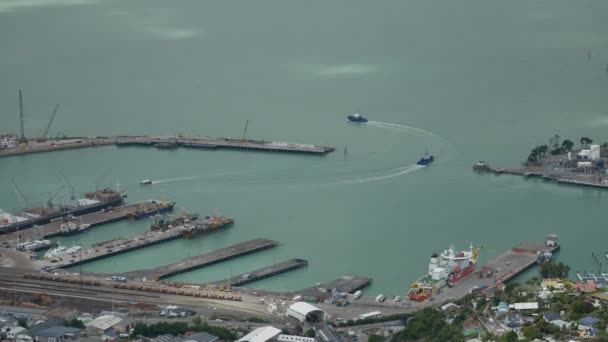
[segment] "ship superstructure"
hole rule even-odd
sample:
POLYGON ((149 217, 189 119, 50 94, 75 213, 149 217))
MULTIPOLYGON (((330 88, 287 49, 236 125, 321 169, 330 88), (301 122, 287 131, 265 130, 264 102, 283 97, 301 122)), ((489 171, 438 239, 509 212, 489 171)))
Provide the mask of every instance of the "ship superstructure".
POLYGON ((234 219, 226 217, 220 216, 217 212, 211 216, 205 216, 204 219, 200 219, 193 221, 189 224, 184 227, 184 231, 182 236, 186 239, 192 239, 201 236, 213 233, 224 229, 229 227, 234 223, 234 219))

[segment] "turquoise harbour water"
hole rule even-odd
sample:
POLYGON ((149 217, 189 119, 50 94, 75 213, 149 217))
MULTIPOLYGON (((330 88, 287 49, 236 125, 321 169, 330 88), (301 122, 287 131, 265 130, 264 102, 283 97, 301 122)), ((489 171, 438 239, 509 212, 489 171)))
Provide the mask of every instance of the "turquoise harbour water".
MULTIPOLYGON (((563 247, 557 258, 580 270, 592 267, 591 252, 608 250, 604 216, 608 193, 516 177, 473 174, 470 166, 481 158, 502 166, 519 165, 533 146, 556 134, 577 141, 582 135, 608 142, 608 69, 608 2, 600 0, 473 1, 358 1, 306 2, 284 1, 250 2, 41 0, 24 2, 0 1, 0 131, 18 132, 17 88, 24 88, 26 135, 35 137, 45 125, 56 102, 62 105, 49 133, 86 136, 132 134, 241 136, 246 119, 249 138, 329 145, 338 150, 324 157, 244 152, 102 147, 0 159, 0 208, 9 210, 19 206, 9 179, 14 178, 30 200, 41 200, 60 185, 59 169, 82 191, 119 182, 133 201, 165 196, 181 209, 208 214, 217 209, 238 222, 230 230, 200 239, 179 240, 85 265, 84 270, 112 273, 156 266, 260 236, 283 242, 280 247, 182 275, 174 279, 193 281, 217 280, 295 257, 309 260, 309 267, 250 285, 272 290, 294 290, 350 273, 374 278, 368 293, 404 294, 410 283, 425 272, 431 252, 450 246, 486 245, 481 262, 524 240, 541 241, 547 233, 559 234, 563 247), (418 169, 412 165, 428 147, 438 160, 429 167, 418 169), (365 125, 347 124, 344 117, 357 111, 377 122, 365 125), (154 179, 158 184, 141 187, 140 179, 154 179)), ((62 242, 84 244, 147 231, 151 220, 110 224, 62 242)))

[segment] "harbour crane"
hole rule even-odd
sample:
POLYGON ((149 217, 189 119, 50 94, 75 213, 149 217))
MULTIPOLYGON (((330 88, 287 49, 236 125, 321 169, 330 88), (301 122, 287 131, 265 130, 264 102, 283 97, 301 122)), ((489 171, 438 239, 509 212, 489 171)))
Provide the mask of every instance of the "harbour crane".
POLYGON ((66 184, 62 184, 58 189, 52 192, 49 192, 48 195, 49 195, 47 203, 47 207, 52 209, 53 208, 53 204, 52 201, 57 195, 60 191, 64 189, 65 185, 66 184))
POLYGON ((26 198, 19 188, 14 180, 14 179, 11 178, 11 182, 13 186, 13 188, 16 194, 22 205, 22 207, 25 211, 27 208, 27 202, 26 198))
POLYGON ((60 169, 60 173, 64 181, 66 186, 69 188, 70 192, 70 198, 71 200, 75 200, 76 198, 75 193, 75 189, 74 187, 69 181, 63 172, 60 169))
POLYGON ((52 112, 51 116, 47 125, 42 131, 37 140, 37 141, 41 142, 45 141, 49 130, 57 113, 60 106, 58 103, 54 108, 52 112))

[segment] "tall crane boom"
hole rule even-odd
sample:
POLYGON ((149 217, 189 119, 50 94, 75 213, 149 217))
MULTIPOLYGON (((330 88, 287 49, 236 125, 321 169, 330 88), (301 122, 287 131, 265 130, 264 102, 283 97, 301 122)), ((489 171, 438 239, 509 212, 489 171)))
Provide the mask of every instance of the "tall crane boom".
POLYGON ((20 190, 16 183, 15 183, 14 179, 11 179, 11 182, 13 186, 13 188, 18 198, 22 203, 22 207, 24 210, 27 209, 27 201, 24 195, 20 190))
POLYGON ((44 139, 46 138, 51 125, 57 113, 60 106, 58 103, 54 108, 49 121, 47 125, 40 136, 40 138, 44 139))
POLYGON ((63 184, 57 190, 48 193, 49 197, 47 203, 48 208, 53 208, 53 200, 65 186, 65 184, 63 184))
POLYGON ((71 200, 75 200, 76 198, 75 193, 75 189, 74 187, 69 181, 62 171, 60 171, 60 173, 65 183, 68 187, 70 191, 70 196, 71 200))

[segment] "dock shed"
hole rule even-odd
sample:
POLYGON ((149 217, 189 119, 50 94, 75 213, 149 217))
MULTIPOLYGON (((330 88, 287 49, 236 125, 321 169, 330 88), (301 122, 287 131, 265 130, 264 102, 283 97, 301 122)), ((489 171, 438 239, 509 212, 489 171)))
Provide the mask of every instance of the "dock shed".
POLYGON ((303 323, 307 322, 312 323, 320 322, 325 320, 326 314, 324 311, 308 303, 304 302, 296 302, 289 307, 287 311, 287 315, 298 320, 303 323))

